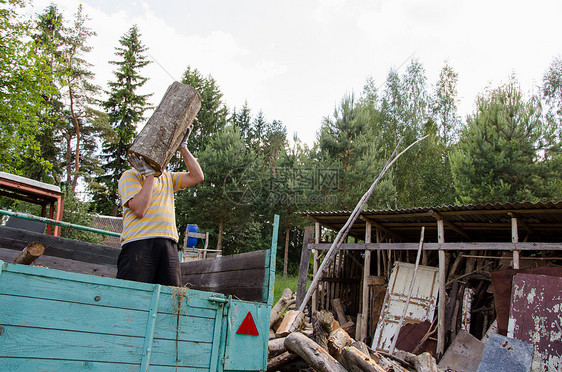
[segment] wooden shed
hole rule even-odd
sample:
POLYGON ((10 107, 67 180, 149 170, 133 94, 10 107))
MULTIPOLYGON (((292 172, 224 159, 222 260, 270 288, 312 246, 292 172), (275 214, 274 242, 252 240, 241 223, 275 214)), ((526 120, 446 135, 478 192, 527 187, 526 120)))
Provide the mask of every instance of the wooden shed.
MULTIPOLYGON (((396 262, 415 262, 420 242, 421 228, 425 229, 420 265, 438 267, 438 306, 434 326, 435 354, 438 360, 459 330, 455 325, 460 321, 459 295, 462 303, 462 290, 472 286, 473 298, 486 297, 488 302, 475 303, 471 311, 475 325, 470 333, 482 338, 496 316, 490 272, 506 269, 520 269, 562 265, 562 202, 478 204, 389 210, 364 210, 352 228, 349 237, 326 270, 312 299, 312 309, 333 310, 333 299, 339 299, 345 306, 346 314, 357 322, 356 338, 369 343, 374 335, 389 279, 396 262)), ((315 274, 324 254, 331 246, 331 241, 349 218, 351 211, 304 211, 297 214, 314 222, 314 227, 307 230, 303 252, 312 254, 315 274)), ((301 262, 301 271, 307 270, 308 264, 304 258, 301 262)), ((300 278, 299 288, 305 285, 300 278)))

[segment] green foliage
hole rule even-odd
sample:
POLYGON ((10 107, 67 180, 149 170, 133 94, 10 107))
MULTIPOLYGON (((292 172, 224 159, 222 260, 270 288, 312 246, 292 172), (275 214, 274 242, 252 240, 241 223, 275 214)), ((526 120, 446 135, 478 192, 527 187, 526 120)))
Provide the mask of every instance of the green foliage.
MULTIPOLYGON (((74 193, 67 190, 65 194, 63 217, 63 221, 74 224, 84 226, 92 226, 94 215, 88 212, 91 208, 89 203, 81 201, 75 197, 74 193)), ((61 229, 61 237, 89 242, 95 244, 99 244, 103 241, 104 237, 103 235, 97 233, 65 227, 61 229)))
POLYGON ((44 74, 45 60, 36 54, 29 36, 29 22, 23 20, 17 15, 17 10, 24 5, 24 1, 14 0, 2 0, 0 10, 0 140, 2 144, 0 148, 0 170, 25 175, 24 166, 32 162, 35 166, 43 171, 47 171, 53 165, 42 157, 41 148, 37 141, 37 134, 41 132, 40 114, 45 107, 44 92, 49 90, 49 77, 44 74))
MULTIPOLYGON (((222 100, 223 95, 217 83, 211 75, 204 77, 198 70, 187 67, 182 78, 181 82, 195 88, 201 96, 202 102, 201 107, 194 121, 194 128, 189 141, 189 148, 193 153, 197 153, 206 147, 209 139, 226 125, 228 112, 226 107, 222 100)), ((178 161, 170 163, 174 166, 181 162, 181 158, 178 161)))
POLYGON ((110 128, 106 131, 107 135, 103 138, 102 145, 103 153, 100 157, 105 164, 104 173, 98 176, 90 185, 96 210, 101 213, 116 216, 120 209, 118 192, 117 187, 119 178, 125 170, 129 168, 126 156, 128 148, 132 145, 136 132, 136 127, 143 119, 144 112, 149 108, 148 99, 149 95, 140 95, 135 92, 145 84, 148 79, 140 75, 140 70, 151 62, 146 60, 146 49, 140 41, 141 36, 138 27, 134 24, 119 41, 121 46, 116 48, 116 55, 121 58, 117 61, 109 61, 118 67, 114 72, 115 80, 108 83, 110 88, 109 97, 103 104, 108 115, 110 128))
POLYGON ((476 113, 468 118, 468 122, 461 135, 457 150, 451 157, 455 188, 461 203, 505 202, 528 201, 534 202, 546 199, 550 196, 544 186, 546 181, 552 176, 549 171, 549 161, 543 157, 547 136, 547 129, 542 120, 539 102, 534 98, 527 100, 523 97, 519 86, 514 80, 507 84, 491 91, 488 95, 479 97, 477 103, 478 107, 476 113))

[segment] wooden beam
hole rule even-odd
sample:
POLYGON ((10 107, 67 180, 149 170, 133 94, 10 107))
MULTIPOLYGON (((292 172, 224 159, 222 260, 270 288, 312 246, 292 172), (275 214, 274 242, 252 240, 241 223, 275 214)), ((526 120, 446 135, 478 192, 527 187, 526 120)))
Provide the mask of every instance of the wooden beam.
MULTIPOLYGON (((518 221, 516 217, 512 217, 511 219, 512 231, 512 243, 517 243, 519 239, 518 236, 518 221)), ((514 250, 513 253, 513 268, 515 269, 519 269, 520 267, 520 262, 519 257, 520 251, 518 250, 514 250)))
POLYGON ((400 241, 402 240, 399 234, 389 229, 380 223, 376 221, 375 221, 367 216, 366 216, 361 215, 360 218, 362 220, 369 223, 373 226, 389 235, 390 235, 396 240, 400 241))
MULTIPOLYGON (((460 251, 471 250, 511 251, 516 250, 525 251, 544 250, 558 251, 562 250, 562 242, 519 242, 515 243, 505 242, 446 242, 444 243, 424 243, 424 250, 433 251, 442 250, 449 251, 462 250, 460 251)), ((417 250, 419 244, 415 243, 346 243, 341 245, 342 250, 396 250, 417 250)), ((320 244, 308 244, 307 247, 310 250, 317 250, 320 251, 330 249, 330 244, 326 243, 320 244)))
MULTIPOLYGON (((368 317, 370 305, 369 300, 369 286, 368 280, 370 276, 371 256, 371 251, 365 249, 364 256, 363 274, 362 293, 362 302, 361 300, 362 307, 361 312, 362 316, 361 318, 361 322, 358 321, 356 326, 360 329, 359 333, 360 337, 359 337, 358 341, 364 341, 367 336, 367 331, 368 317)), ((372 227, 370 221, 366 221, 365 238, 365 243, 371 243, 372 235, 372 227)))
POLYGON ((458 227, 454 222, 448 221, 440 214, 433 210, 429 210, 428 213, 431 216, 439 220, 439 219, 442 220, 452 229, 468 240, 472 240, 470 236, 462 229, 458 227))
POLYGON ((308 278, 311 251, 306 246, 314 240, 314 226, 306 226, 304 231, 303 244, 301 255, 301 259, 299 267, 299 272, 297 289, 296 306, 299 307, 303 299, 306 292, 306 286, 308 278))
MULTIPOLYGON (((318 263, 319 259, 317 250, 313 250, 313 277, 317 276, 318 268, 318 263)), ((321 237, 321 226, 319 222, 315 222, 315 234, 314 238, 316 244, 319 244, 321 237)), ((312 295, 312 304, 311 309, 312 315, 317 310, 318 294, 318 290, 317 289, 312 295)), ((302 307, 302 302, 301 305, 302 307)))
MULTIPOLYGON (((526 223, 519 219, 518 221, 518 225, 519 225, 525 229, 529 234, 533 234, 535 232, 533 228, 526 223)), ((519 217, 518 214, 517 214, 513 212, 508 212, 507 215, 511 218, 517 218, 519 217)))
MULTIPOLYGON (((438 324, 437 345, 436 354, 437 360, 441 359, 444 353, 445 346, 446 328, 445 324, 446 296, 446 256, 445 251, 441 249, 439 251, 439 291, 438 314, 438 324)), ((440 217, 437 221, 438 229, 438 239, 439 243, 444 243, 445 240, 444 235, 444 221, 440 217)))

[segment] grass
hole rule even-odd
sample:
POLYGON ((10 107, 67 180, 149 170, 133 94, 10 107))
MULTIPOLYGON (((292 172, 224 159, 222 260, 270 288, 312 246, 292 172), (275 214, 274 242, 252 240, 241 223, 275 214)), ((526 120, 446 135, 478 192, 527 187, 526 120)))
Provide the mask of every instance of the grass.
POLYGON ((289 287, 295 294, 297 290, 298 280, 298 276, 288 276, 284 280, 282 275, 276 275, 275 279, 274 288, 274 296, 273 305, 277 302, 281 296, 284 289, 289 287))

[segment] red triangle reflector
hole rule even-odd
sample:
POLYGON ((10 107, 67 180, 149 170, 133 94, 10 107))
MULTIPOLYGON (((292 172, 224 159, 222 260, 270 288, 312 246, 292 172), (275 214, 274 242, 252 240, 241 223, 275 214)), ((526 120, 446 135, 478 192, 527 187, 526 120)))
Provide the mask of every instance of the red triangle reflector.
POLYGON ((248 312, 245 318, 241 324, 236 334, 240 334, 255 335, 255 336, 259 335, 259 333, 256 326, 250 311, 248 312))

